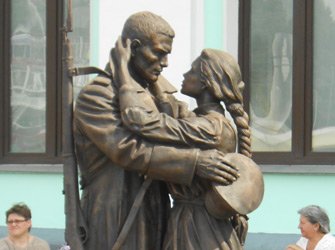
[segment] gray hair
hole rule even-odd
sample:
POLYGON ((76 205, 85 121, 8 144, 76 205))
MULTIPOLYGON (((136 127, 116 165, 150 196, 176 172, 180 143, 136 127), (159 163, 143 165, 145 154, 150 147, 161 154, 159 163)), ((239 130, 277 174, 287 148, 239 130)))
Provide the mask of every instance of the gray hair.
POLYGON ((316 205, 309 205, 311 206, 307 206, 299 210, 298 213, 306 218, 307 218, 308 221, 313 224, 319 224, 320 227, 319 230, 324 233, 329 233, 330 231, 330 223, 329 218, 325 210, 322 208, 316 205))

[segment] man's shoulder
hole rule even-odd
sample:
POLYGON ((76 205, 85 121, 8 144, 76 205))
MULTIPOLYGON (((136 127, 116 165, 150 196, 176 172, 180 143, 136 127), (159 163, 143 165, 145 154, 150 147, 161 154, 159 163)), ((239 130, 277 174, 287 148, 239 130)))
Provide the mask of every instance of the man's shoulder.
POLYGON ((95 95, 99 93, 103 93, 102 94, 106 93, 106 90, 113 91, 113 82, 112 77, 102 76, 104 75, 99 75, 94 78, 87 84, 82 88, 79 94, 79 97, 83 95, 95 95))
POLYGON ((84 86, 84 90, 86 88, 105 87, 103 88, 109 87, 111 86, 113 81, 112 78, 113 77, 110 77, 102 75, 97 75, 99 76, 94 77, 88 84, 84 86))
POLYGON ((112 83, 112 79, 111 75, 110 77, 103 75, 99 75, 97 76, 93 79, 92 84, 101 84, 105 86, 107 86, 111 84, 112 83))

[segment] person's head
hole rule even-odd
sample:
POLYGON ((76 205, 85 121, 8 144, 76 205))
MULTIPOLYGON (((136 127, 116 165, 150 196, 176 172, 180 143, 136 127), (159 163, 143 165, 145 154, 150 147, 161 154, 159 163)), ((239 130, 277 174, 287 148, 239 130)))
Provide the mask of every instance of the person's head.
POLYGON ((214 49, 204 49, 199 57, 193 62, 191 70, 184 74, 184 79, 181 92, 192 97, 196 98, 201 95, 207 90, 217 102, 222 101, 232 116, 239 132, 239 140, 240 152, 247 156, 251 156, 250 141, 250 134, 248 122, 249 119, 243 108, 243 97, 244 83, 242 80, 240 68, 237 62, 233 56, 226 52, 214 49))
POLYGON ((241 79, 241 72, 238 64, 234 57, 227 53, 226 52, 214 49, 204 49, 199 57, 193 62, 191 70, 184 74, 184 83, 181 92, 195 98, 206 89, 219 101, 223 101, 224 103, 235 102, 243 103, 242 93, 245 85, 241 79), (201 87, 201 91, 196 91, 201 87), (194 89, 195 85, 197 89, 194 89))
POLYGON ((28 206, 22 203, 21 203, 13 205, 9 210, 6 211, 6 223, 8 228, 8 232, 10 236, 14 237, 18 237, 23 235, 29 233, 30 230, 32 225, 31 221, 32 215, 31 217, 31 212, 28 206))
POLYGON ((316 233, 320 233, 325 234, 330 232, 330 223, 329 218, 325 210, 322 208, 318 206, 314 205, 310 205, 303 208, 298 211, 300 215, 300 219, 299 228, 301 231, 302 236, 307 237, 305 238, 310 238, 316 233))
POLYGON ((162 17, 147 11, 139 12, 132 15, 128 18, 123 27, 122 36, 123 41, 130 38, 131 44, 131 51, 130 70, 138 80, 141 79, 150 84, 157 80, 164 67, 168 67, 168 54, 171 53, 173 39, 175 34, 170 25, 162 17))

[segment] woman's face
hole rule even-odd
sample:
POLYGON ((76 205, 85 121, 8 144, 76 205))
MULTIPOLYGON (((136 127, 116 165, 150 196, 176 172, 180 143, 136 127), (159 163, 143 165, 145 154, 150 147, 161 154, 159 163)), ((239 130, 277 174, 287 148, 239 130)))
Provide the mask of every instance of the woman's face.
POLYGON ((7 219, 7 227, 9 235, 13 237, 18 237, 28 233, 31 226, 31 220, 28 220, 26 219, 22 216, 18 214, 12 213, 14 214, 10 214, 7 219))
POLYGON ((317 233, 319 228, 319 224, 313 224, 305 217, 301 215, 300 218, 300 222, 298 227, 301 231, 301 235, 306 238, 309 239, 313 237, 315 233, 317 233))
POLYGON ((182 93, 191 97, 197 98, 202 92, 205 88, 204 84, 201 81, 201 73, 200 66, 201 62, 199 56, 192 64, 191 69, 183 75, 184 79, 182 84, 181 93, 182 93))

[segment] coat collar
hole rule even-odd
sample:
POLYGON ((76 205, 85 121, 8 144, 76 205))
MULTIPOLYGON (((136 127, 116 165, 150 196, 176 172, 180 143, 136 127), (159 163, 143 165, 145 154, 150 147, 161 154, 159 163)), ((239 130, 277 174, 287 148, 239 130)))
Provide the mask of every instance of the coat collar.
MULTIPOLYGON (((161 75, 160 75, 157 81, 150 86, 150 92, 154 93, 152 94, 163 93, 172 94, 177 92, 177 90, 166 78, 161 75)), ((114 60, 115 60, 114 48, 113 48, 110 53, 109 62, 106 66, 106 71, 111 73, 115 72, 114 60)), ((135 86, 134 85, 135 90, 139 92, 142 92, 146 90, 139 84, 135 86)))

